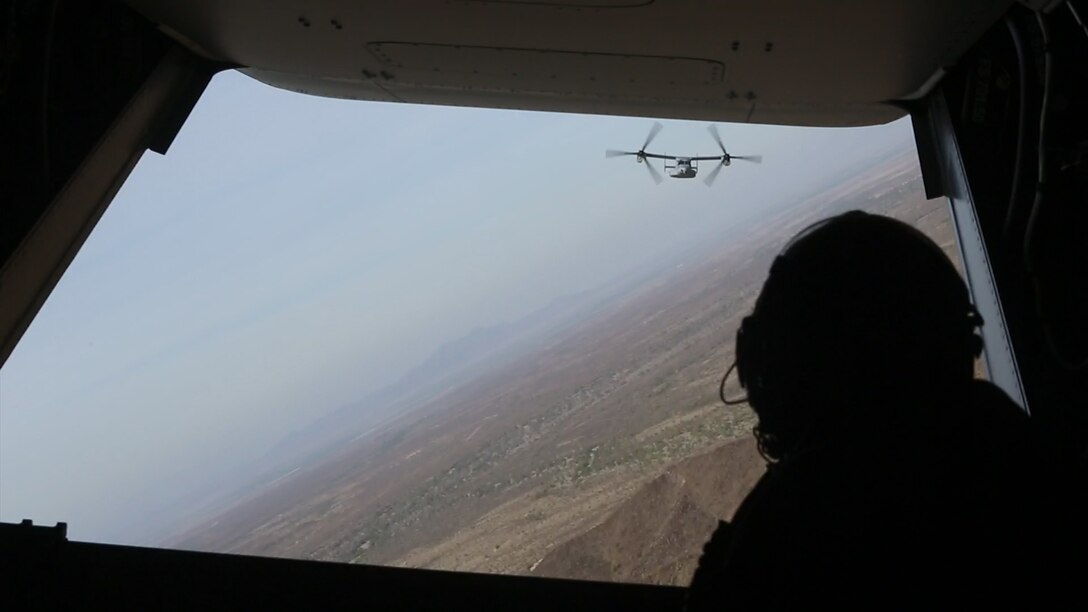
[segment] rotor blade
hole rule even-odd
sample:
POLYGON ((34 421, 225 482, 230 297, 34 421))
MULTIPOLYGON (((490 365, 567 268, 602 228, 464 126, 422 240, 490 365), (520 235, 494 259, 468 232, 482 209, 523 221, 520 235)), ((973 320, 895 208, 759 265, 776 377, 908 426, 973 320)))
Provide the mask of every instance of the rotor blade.
POLYGON ((748 161, 753 162, 751 163, 761 164, 762 160, 762 155, 752 155, 750 156, 731 156, 730 155, 731 159, 736 159, 748 161))
POLYGON ((708 187, 711 186, 724 166, 725 165, 721 163, 717 163, 715 167, 710 173, 704 180, 705 183, 708 187))
POLYGON ((715 141, 718 145, 724 155, 728 155, 717 129, 715 124, 708 125, 708 130, 711 134, 715 141))
POLYGON ((631 152, 615 150, 610 149, 605 151, 605 158, 612 158, 620 156, 635 155, 639 154, 636 152, 631 152))
POLYGON ((660 184, 663 179, 659 171, 656 170, 651 163, 647 162, 643 164, 647 169, 655 183, 656 184, 660 184))
POLYGON ((650 144, 663 127, 660 123, 655 121, 651 128, 649 133, 640 151, 644 151, 650 144))

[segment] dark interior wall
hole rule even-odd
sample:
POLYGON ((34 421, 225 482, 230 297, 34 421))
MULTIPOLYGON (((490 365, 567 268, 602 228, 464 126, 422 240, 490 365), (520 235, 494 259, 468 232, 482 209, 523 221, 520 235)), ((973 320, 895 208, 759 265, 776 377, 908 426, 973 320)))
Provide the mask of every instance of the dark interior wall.
POLYGON ((0 209, 0 262, 6 262, 32 226, 165 53, 170 42, 142 18, 118 3, 30 0, 15 0, 4 4, 0 32, 3 58, 0 68, 0 143, 0 192, 4 201, 0 209))
POLYGON ((983 37, 941 83, 965 169, 1019 367, 1027 402, 1034 417, 1064 439, 1068 450, 1083 457, 1088 445, 1088 301, 1088 239, 1088 111, 1088 33, 1078 24, 1067 4, 1060 2, 1050 14, 1038 15, 1018 5, 983 37))
POLYGON ((0 360, 2 365, 145 150, 165 151, 214 73, 225 67, 204 59, 173 42, 147 22, 116 2, 38 1, 23 0, 5 6, 4 51, 0 84, 0 140, 4 156, 0 168, 0 192, 4 197, 0 213, 0 360))

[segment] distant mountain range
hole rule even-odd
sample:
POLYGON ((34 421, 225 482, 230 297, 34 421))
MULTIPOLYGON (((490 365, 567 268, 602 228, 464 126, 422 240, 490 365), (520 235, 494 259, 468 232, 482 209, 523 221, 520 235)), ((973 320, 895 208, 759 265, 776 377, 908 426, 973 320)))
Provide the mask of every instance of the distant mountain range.
POLYGON ((407 414, 444 393, 479 376, 488 369, 506 362, 544 344, 549 338, 586 318, 611 297, 603 290, 591 290, 558 297, 546 306, 512 322, 475 328, 465 335, 442 345, 425 360, 404 374, 396 381, 370 394, 358 401, 338 408, 303 428, 288 434, 267 452, 263 461, 265 481, 278 477, 285 470, 292 469, 301 463, 325 456, 343 444, 364 436, 390 420, 407 414))

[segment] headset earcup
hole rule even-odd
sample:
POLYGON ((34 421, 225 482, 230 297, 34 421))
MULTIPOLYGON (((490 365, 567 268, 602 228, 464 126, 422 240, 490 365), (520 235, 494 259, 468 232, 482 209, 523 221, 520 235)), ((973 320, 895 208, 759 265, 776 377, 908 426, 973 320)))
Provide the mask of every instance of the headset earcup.
POLYGON ((752 380, 753 364, 757 360, 752 342, 755 324, 753 318, 750 314, 743 319, 737 331, 735 346, 735 355, 737 375, 742 388, 750 391, 750 384, 752 380))
POLYGON ((977 334, 971 334, 971 343, 972 353, 976 358, 981 357, 984 346, 983 339, 977 334))

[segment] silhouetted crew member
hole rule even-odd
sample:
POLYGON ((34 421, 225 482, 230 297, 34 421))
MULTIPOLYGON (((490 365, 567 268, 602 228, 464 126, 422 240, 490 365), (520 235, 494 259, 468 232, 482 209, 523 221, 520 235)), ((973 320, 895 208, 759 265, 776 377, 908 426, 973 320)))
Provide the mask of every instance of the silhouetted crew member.
POLYGON ((723 523, 706 546, 689 593, 689 608, 730 610, 839 608, 902 609, 973 606, 1034 607, 1066 596, 1067 578, 1083 579, 1085 549, 1074 549, 1071 527, 1081 520, 1066 493, 1073 487, 1059 462, 1047 456, 1029 417, 993 384, 973 379, 974 363, 983 346, 975 331, 982 322, 956 269, 937 245, 916 229, 889 218, 852 211, 810 226, 793 239, 777 258, 753 310, 736 334, 736 370, 759 422, 754 435, 770 467, 738 510, 731 524, 723 523), (1056 558, 1069 552, 1077 554, 1073 560, 1056 558))

